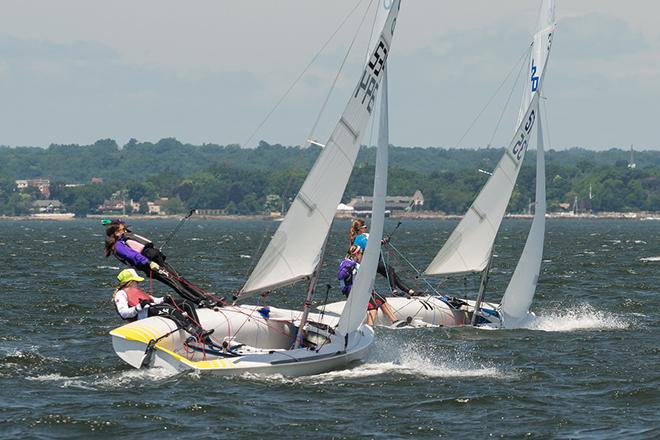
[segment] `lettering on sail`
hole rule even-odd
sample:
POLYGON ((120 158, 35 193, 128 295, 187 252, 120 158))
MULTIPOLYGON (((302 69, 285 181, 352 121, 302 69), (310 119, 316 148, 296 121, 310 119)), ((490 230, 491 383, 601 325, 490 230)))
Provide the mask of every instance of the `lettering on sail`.
POLYGON ((528 146, 529 140, 529 136, 534 125, 536 117, 535 111, 536 110, 532 109, 524 126, 522 131, 520 131, 519 137, 512 149, 512 153, 515 158, 520 162, 528 146))
POLYGON ((367 110, 371 115, 379 87, 380 78, 386 62, 388 54, 388 50, 387 45, 381 36, 381 38, 364 70, 363 74, 354 94, 354 98, 358 98, 362 94, 361 104, 366 105, 367 110))

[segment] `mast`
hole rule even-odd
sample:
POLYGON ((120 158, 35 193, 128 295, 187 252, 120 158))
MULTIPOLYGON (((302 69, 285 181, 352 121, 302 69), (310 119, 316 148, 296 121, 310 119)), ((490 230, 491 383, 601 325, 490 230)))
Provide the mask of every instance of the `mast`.
POLYGON ((533 299, 538 281, 541 267, 543 253, 545 230, 546 196, 545 173, 545 165, 542 122, 539 117, 537 132, 536 195, 536 203, 535 212, 531 227, 521 255, 501 302, 500 309, 503 326, 507 328, 514 328, 523 325, 528 318, 528 311, 533 299))
POLYGON ((374 30, 377 36, 373 41, 361 75, 351 96, 329 139, 290 206, 289 210, 239 293, 243 297, 249 295, 277 289, 311 277, 316 269, 337 208, 352 172, 361 144, 361 139, 376 105, 376 99, 389 53, 396 21, 400 6, 400 0, 384 1, 381 6, 383 15, 380 28, 374 30))
POLYGON ((473 316, 472 315, 471 325, 475 327, 479 309, 485 295, 485 290, 487 286, 489 279, 489 273, 492 263, 494 250, 494 246, 490 252, 490 256, 488 264, 484 271, 482 273, 479 292, 477 298, 475 302, 473 316))
POLYGON ((318 281, 324 253, 327 243, 327 238, 326 236, 321 252, 318 263, 309 281, 306 298, 303 307, 303 313, 294 344, 294 349, 300 348, 303 338, 304 330, 312 304, 312 298, 318 281))
POLYGON ((458 225, 425 271, 425 275, 444 275, 482 272, 488 264, 490 252, 510 200, 530 139, 532 129, 536 123, 539 104, 539 92, 545 73, 545 69, 549 54, 555 26, 555 0, 543 0, 540 17, 532 46, 528 74, 524 87, 516 130, 511 142, 487 181, 458 225))
POLYGON ((346 335, 358 328, 363 321, 373 286, 380 256, 384 225, 385 201, 387 190, 388 166, 389 131, 388 126, 388 97, 387 70, 384 70, 383 83, 380 107, 379 130, 374 181, 372 213, 369 238, 361 263, 360 267, 352 288, 341 315, 337 328, 339 333, 346 335))

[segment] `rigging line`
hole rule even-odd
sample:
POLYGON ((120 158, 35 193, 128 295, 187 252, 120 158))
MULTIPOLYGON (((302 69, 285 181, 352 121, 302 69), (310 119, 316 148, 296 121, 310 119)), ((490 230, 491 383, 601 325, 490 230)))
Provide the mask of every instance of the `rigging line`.
MULTIPOLYGON (((313 133, 320 120, 322 114, 328 102, 336 83, 350 52, 368 12, 373 0, 370 0, 369 4, 366 9, 359 26, 348 49, 340 67, 313 126, 310 133, 306 139, 313 139, 313 133)), ((346 22, 363 2, 360 0, 347 16, 323 47, 312 60, 305 69, 305 72, 320 54, 330 41, 343 26, 346 22)), ((269 225, 262 237, 257 250, 256 255, 260 255, 262 249, 269 233, 272 229, 273 225, 269 225)), ((282 196, 283 200, 287 200, 287 195, 293 181, 294 175, 290 171, 284 191, 282 196)), ((254 264, 246 266, 246 278, 248 278, 250 273, 254 270, 259 262, 259 258, 255 258, 254 264)), ((303 72, 289 89, 287 95, 304 74, 303 72)), ((277 106, 286 98, 284 96, 278 103, 275 108, 272 109, 267 118, 274 112, 277 106)), ((240 293, 240 288, 235 296, 237 300, 240 293)), ((266 121, 265 119, 260 126, 262 126, 266 121)))
POLYGON ((501 89, 508 80, 511 75, 515 70, 519 63, 521 63, 531 50, 531 46, 526 49, 517 61, 493 94, 471 123, 467 129, 461 137, 456 143, 454 148, 458 148, 465 137, 469 134, 476 123, 485 111, 490 105, 501 89))
POLYGON ((519 70, 510 92, 498 120, 488 144, 490 146, 492 143, 500 126, 501 122, 510 102, 512 96, 517 87, 518 82, 519 80, 525 64, 521 62, 519 70))
MULTIPOLYGON (((370 50, 373 34, 373 32, 375 28, 376 21, 378 17, 378 4, 376 7, 376 13, 374 14, 374 18, 372 22, 369 40, 367 46, 365 50, 365 54, 364 58, 367 58, 369 55, 369 48, 370 50)), ((368 8, 369 9, 370 5, 368 8)))
POLYGON ((356 41, 371 5, 374 0, 370 0, 357 29, 348 48, 340 66, 324 101, 322 105, 318 115, 307 138, 305 139, 313 139, 313 135, 329 101, 331 94, 335 87, 341 73, 349 56, 355 42, 356 41))
POLYGON ((241 145, 243 146, 247 145, 263 126, 295 87, 313 64, 314 64, 320 55, 334 38, 339 31, 343 28, 346 23, 358 8, 363 1, 359 1, 355 6, 345 17, 340 24, 312 58, 303 70, 267 114, 250 135, 241 145))
POLYGON ((412 268, 420 279, 432 290, 434 294, 439 296, 440 294, 422 273, 396 248, 392 243, 387 243, 399 256, 401 258, 412 268))

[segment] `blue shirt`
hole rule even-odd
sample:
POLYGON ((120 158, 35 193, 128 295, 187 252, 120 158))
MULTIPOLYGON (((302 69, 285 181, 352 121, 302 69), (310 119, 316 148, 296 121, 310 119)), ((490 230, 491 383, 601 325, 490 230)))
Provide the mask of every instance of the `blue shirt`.
POLYGON ((365 251, 368 239, 368 233, 364 233, 359 235, 354 239, 353 244, 360 247, 364 253, 364 251, 365 251))

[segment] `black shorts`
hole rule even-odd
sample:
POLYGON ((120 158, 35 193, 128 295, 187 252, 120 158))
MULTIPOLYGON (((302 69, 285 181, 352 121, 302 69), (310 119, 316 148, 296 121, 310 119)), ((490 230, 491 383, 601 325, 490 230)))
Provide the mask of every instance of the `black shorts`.
POLYGON ((372 292, 368 305, 368 310, 378 310, 381 306, 387 302, 385 297, 382 296, 375 291, 372 291, 372 292))

